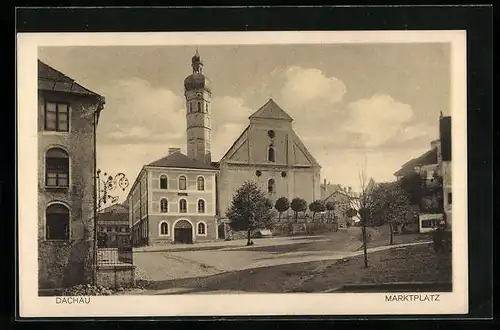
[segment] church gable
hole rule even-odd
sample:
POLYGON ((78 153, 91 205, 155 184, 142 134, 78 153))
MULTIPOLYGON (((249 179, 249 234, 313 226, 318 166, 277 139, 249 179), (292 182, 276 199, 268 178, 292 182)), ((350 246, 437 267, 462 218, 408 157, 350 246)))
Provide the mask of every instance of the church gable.
POLYGON ((320 167, 319 163, 315 159, 311 154, 306 147, 302 142, 295 132, 292 131, 293 133, 291 137, 294 141, 293 142, 293 165, 297 166, 301 166, 320 167))
POLYGON ((249 125, 246 128, 221 159, 221 162, 229 162, 244 163, 248 162, 248 135, 249 125))
POLYGON ((282 120, 291 122, 293 119, 276 103, 270 98, 269 101, 253 114, 249 117, 250 120, 257 119, 263 119, 282 120))
POLYGON ((295 165, 309 166, 313 165, 311 163, 305 154, 297 144, 294 144, 293 147, 293 154, 294 160, 293 158, 294 164, 295 165))

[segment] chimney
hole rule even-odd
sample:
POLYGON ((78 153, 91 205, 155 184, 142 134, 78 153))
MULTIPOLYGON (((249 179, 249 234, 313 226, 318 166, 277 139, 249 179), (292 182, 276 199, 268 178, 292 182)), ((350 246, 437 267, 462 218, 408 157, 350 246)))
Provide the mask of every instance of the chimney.
POLYGON ((170 155, 174 153, 182 151, 181 150, 181 148, 169 148, 168 151, 168 155, 170 155))

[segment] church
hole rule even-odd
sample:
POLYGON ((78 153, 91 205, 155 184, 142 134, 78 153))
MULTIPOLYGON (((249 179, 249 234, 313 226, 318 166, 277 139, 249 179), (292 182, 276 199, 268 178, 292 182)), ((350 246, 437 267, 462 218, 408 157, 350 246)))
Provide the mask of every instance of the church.
POLYGON ((211 115, 212 85, 210 80, 203 72, 203 63, 197 50, 192 59, 192 73, 184 81, 184 94, 186 101, 186 109, 187 155, 182 154, 179 148, 170 148, 168 156, 143 166, 128 195, 129 215, 132 232, 132 241, 135 246, 154 245, 173 243, 192 243, 219 239, 218 220, 225 220, 225 214, 230 205, 234 193, 247 181, 255 181, 273 202, 280 197, 287 197, 290 201, 296 197, 304 198, 308 203, 321 198, 320 166, 294 131, 293 120, 274 100, 270 99, 259 109, 250 116, 248 125, 232 145, 228 145, 227 151, 218 162, 211 160, 211 115))

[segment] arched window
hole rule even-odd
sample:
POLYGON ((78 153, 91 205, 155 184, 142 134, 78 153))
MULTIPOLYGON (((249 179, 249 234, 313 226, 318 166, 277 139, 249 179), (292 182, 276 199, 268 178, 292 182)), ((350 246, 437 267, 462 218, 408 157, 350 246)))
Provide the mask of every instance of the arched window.
POLYGON ((208 103, 206 103, 206 110, 205 108, 206 112, 207 114, 209 110, 208 103))
POLYGON ((193 111, 192 107, 192 103, 189 103, 189 113, 192 113, 193 111))
POLYGON ((199 201, 198 199, 198 213, 205 213, 205 201, 200 199, 199 201))
POLYGON ((47 151, 46 156, 45 162, 46 182, 46 186, 51 187, 68 187, 69 183, 69 156, 67 152, 62 149, 58 148, 52 148, 47 151))
POLYGON ((166 222, 162 222, 160 225, 160 235, 167 235, 169 234, 168 227, 168 223, 166 222))
POLYGON ((268 180, 268 193, 271 194, 275 193, 275 180, 271 178, 271 179, 268 180))
POLYGON ((186 190, 187 184, 187 180, 185 176, 180 176, 178 180, 179 182, 179 190, 186 190))
POLYGON ((161 213, 167 213, 168 211, 168 200, 166 198, 162 198, 160 202, 160 209, 161 213))
POLYGON ((204 186, 205 181, 203 177, 199 176, 197 179, 197 189, 198 191, 202 191, 205 190, 205 184, 204 186))
POLYGON ((61 204, 53 204, 48 206, 46 210, 46 240, 69 240, 69 209, 65 206, 61 204))
POLYGON ((187 213, 187 203, 185 199, 180 199, 179 202, 179 212, 182 213, 187 213))
POLYGON ((198 102, 198 112, 202 112, 202 109, 201 102, 198 102))
POLYGON ((201 222, 199 223, 198 223, 197 227, 197 231, 198 235, 205 235, 206 233, 206 228, 205 223, 201 222))
POLYGON ((268 161, 273 162, 275 162, 275 151, 273 147, 269 147, 268 152, 268 161))
POLYGON ((160 180, 160 189, 168 189, 168 177, 165 175, 161 175, 160 180))

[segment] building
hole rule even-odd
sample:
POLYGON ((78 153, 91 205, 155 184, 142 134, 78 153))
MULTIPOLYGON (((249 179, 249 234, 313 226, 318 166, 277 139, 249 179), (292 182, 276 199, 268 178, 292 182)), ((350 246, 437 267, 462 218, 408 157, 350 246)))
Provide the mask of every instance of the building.
POLYGON ((129 214, 132 230, 132 242, 134 246, 159 245, 174 243, 193 243, 218 239, 216 215, 216 177, 217 170, 210 165, 188 157, 175 149, 171 149, 168 156, 153 162, 143 167, 128 195, 129 214))
POLYGON ((452 149, 451 116, 440 116, 440 156, 439 160, 440 164, 442 178, 443 194, 443 205, 447 227, 451 230, 452 224, 452 168, 451 164, 452 160, 452 149))
MULTIPOLYGON (((431 193, 423 197, 419 204, 420 208, 420 213, 440 213, 444 215, 444 220, 448 229, 451 229, 452 217, 451 207, 452 203, 451 164, 451 116, 444 117, 441 113, 439 120, 439 139, 432 141, 430 149, 420 156, 411 160, 403 165, 394 175, 400 179, 412 173, 418 173, 422 178, 422 182, 428 189, 431 193)), ((430 219, 421 217, 426 224, 426 228, 433 228, 443 217, 440 215, 430 219)))
POLYGON ((131 242, 130 237, 129 207, 129 206, 126 202, 122 204, 116 204, 108 207, 99 212, 98 221, 98 237, 102 237, 103 239, 99 241, 99 247, 125 247, 130 246, 131 242))
POLYGON ((247 181, 255 181, 267 194, 269 199, 274 202, 278 197, 286 197, 290 200, 296 197, 305 199, 308 203, 321 198, 320 183, 320 166, 294 131, 292 125, 293 119, 271 99, 249 117, 249 124, 219 162, 218 201, 221 216, 225 217, 225 212, 229 208, 233 194, 247 181))
POLYGON ((39 266, 38 279, 39 289, 59 288, 88 282, 92 279, 94 198, 94 178, 95 134, 99 113, 103 109, 104 97, 81 86, 71 78, 38 60, 38 215, 38 260, 39 266))
POLYGON ((148 245, 172 243, 192 243, 198 241, 214 240, 225 233, 224 224, 217 229, 218 220, 224 221, 226 211, 229 207, 233 194, 247 181, 255 181, 272 201, 284 196, 290 199, 301 197, 310 202, 321 198, 320 183, 320 166, 294 131, 292 125, 293 119, 271 99, 249 117, 249 125, 229 148, 226 153, 219 162, 213 162, 211 154, 211 108, 212 88, 210 79, 203 74, 203 63, 197 50, 191 61, 192 72, 184 81, 184 93, 186 101, 186 111, 187 155, 183 155, 178 148, 170 148, 168 156, 143 167, 128 196, 129 214, 132 227, 132 238, 134 245, 148 245))

